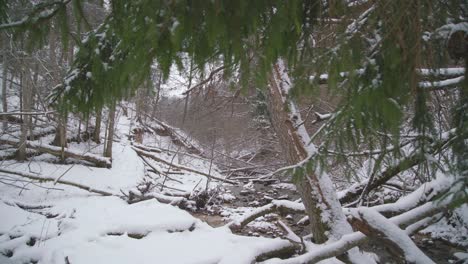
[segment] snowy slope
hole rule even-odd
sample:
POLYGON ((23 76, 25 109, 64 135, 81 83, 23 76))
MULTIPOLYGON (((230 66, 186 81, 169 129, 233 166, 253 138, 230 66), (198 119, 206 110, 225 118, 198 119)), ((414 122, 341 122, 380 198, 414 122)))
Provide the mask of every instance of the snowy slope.
MULTIPOLYGON (((264 251, 291 245, 287 240, 237 236, 225 227, 213 228, 177 207, 160 203, 154 199, 131 204, 116 196, 100 196, 69 186, 50 183, 29 182, 18 176, 0 173, 0 178, 14 186, 0 183, 0 263, 15 263, 36 262, 42 264, 65 263, 81 264, 98 263, 250 263, 264 251)), ((119 139, 115 144, 113 150, 113 165, 111 169, 89 167, 79 164, 64 164, 50 163, 57 159, 47 154, 32 158, 29 162, 4 161, 0 164, 1 168, 71 181, 119 195, 135 189, 145 176, 145 166, 126 139, 125 134, 129 132, 130 120, 122 116, 117 127, 119 139)), ((179 181, 167 181, 167 185, 191 192, 197 185, 205 187, 206 180, 203 176, 183 172, 172 176, 179 181)), ((76 144, 70 146, 77 151, 99 153, 101 148, 90 149, 86 143, 76 144)), ((203 171, 209 171, 206 161, 180 161, 203 171)), ((168 169, 154 162, 150 162, 162 170, 168 169)), ((170 155, 164 159, 173 160, 170 155)), ((163 181, 163 177, 154 180, 163 181)))

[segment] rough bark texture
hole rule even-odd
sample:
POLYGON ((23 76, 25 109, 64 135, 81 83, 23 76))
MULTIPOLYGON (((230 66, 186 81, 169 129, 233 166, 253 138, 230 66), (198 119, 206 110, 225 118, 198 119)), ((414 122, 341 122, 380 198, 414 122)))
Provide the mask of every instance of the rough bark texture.
MULTIPOLYGON (((272 119, 272 122, 277 134, 287 162, 291 165, 297 164, 308 157, 308 153, 303 141, 298 133, 293 121, 288 111, 290 102, 286 99, 281 87, 277 80, 281 80, 281 74, 276 64, 274 70, 269 82, 269 108, 272 119)), ((318 205, 324 200, 320 197, 321 193, 320 188, 316 175, 309 174, 297 180, 295 184, 304 204, 307 214, 312 221, 310 221, 310 226, 314 239, 315 243, 323 243, 327 240, 326 231, 330 229, 326 224, 321 221, 320 216, 322 212, 318 205), (313 184, 318 188, 318 192, 313 190, 311 184, 313 184)))

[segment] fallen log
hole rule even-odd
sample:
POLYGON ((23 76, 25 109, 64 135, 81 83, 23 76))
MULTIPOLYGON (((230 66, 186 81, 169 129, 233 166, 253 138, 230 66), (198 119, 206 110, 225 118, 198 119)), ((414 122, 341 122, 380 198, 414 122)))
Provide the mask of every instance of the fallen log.
POLYGON ((404 230, 402 230, 378 212, 369 208, 359 208, 350 220, 353 227, 370 238, 385 244, 388 251, 398 258, 403 262, 419 264, 430 263, 434 263, 431 259, 424 254, 414 243, 404 230))
POLYGON ((178 169, 190 172, 207 177, 208 178, 235 185, 238 183, 236 182, 211 175, 207 173, 195 170, 191 168, 176 164, 167 161, 156 156, 151 153, 132 146, 133 150, 138 154, 152 159, 178 169))
POLYGON ((148 200, 155 199, 159 202, 176 206, 183 208, 185 207, 188 201, 185 197, 181 197, 169 196, 161 194, 141 195, 131 191, 129 191, 128 195, 124 194, 127 199, 128 204, 132 204, 148 200))
MULTIPOLYGON (((397 201, 393 203, 382 204, 371 207, 373 209, 387 217, 394 216, 410 210, 419 206, 438 197, 448 190, 451 186, 453 184, 452 180, 445 180, 441 178, 423 184, 417 188, 417 189, 406 196, 401 198, 397 201)), ((308 217, 306 216, 297 223, 307 225, 308 223, 308 217)), ((352 208, 344 208, 345 214, 347 215, 351 214, 352 208)))
POLYGON ((261 253, 260 253, 256 256, 255 261, 258 262, 266 260, 272 258, 287 258, 293 256, 300 248, 300 246, 296 244, 292 243, 280 247, 273 250, 265 251, 261 253))
MULTIPOLYGON (((299 264, 308 263, 316 263, 323 260, 344 254, 349 250, 366 242, 368 239, 362 232, 354 232, 350 234, 343 235, 339 240, 325 244, 318 245, 314 245, 313 249, 314 250, 299 256, 283 260, 277 259, 271 259, 263 263, 299 264)), ((417 229, 412 227, 420 223, 424 224, 428 223, 431 217, 447 209, 452 204, 446 200, 445 201, 433 202, 429 202, 402 214, 389 219, 393 224, 401 227, 406 226, 405 232, 409 235, 417 229)))
MULTIPOLYGON (((410 156, 403 159, 395 165, 387 168, 375 178, 375 180, 369 183, 367 180, 363 182, 354 185, 344 191, 340 192, 339 196, 339 200, 341 204, 345 205, 351 203, 355 200, 359 198, 363 192, 369 193, 370 191, 375 189, 383 185, 398 174, 426 161, 427 161, 427 157, 419 154, 420 153, 415 153, 410 156)), ((440 152, 449 147, 455 136, 454 134, 448 131, 445 139, 434 144, 431 147, 429 154, 434 155, 440 152)))
POLYGON ((290 201, 282 200, 273 200, 272 202, 264 206, 258 208, 252 212, 246 215, 227 224, 226 226, 230 228, 231 230, 236 231, 241 229, 254 220, 259 217, 267 214, 272 213, 277 211, 283 214, 290 213, 305 213, 305 209, 303 204, 290 201))
MULTIPOLYGON (((111 160, 108 158, 99 156, 94 154, 88 153, 83 154, 75 152, 67 148, 63 148, 63 154, 65 158, 72 158, 89 162, 93 164, 97 167, 110 168, 111 166, 111 160)), ((30 141, 25 142, 27 148, 35 150, 39 152, 46 153, 59 157, 62 157, 62 148, 60 147, 50 145, 42 144, 30 141)), ((8 139, 0 138, 0 144, 6 144, 16 146, 20 144, 19 140, 12 139, 8 139)))
POLYGON ((38 176, 34 174, 24 172, 20 172, 6 169, 0 168, 0 172, 11 174, 26 178, 33 180, 36 180, 42 182, 50 182, 62 184, 71 186, 94 193, 99 194, 105 196, 118 196, 118 195, 105 191, 96 189, 85 185, 65 180, 58 179, 47 177, 38 176))
POLYGON ((25 115, 29 116, 38 115, 46 115, 51 114, 56 112, 54 111, 48 111, 44 112, 4 112, 0 113, 0 116, 12 116, 25 115))
MULTIPOLYGON (((16 171, 0 168, 0 172, 4 173, 11 174, 37 181, 42 182, 51 182, 71 186, 93 193, 105 196, 115 196, 127 200, 128 203, 134 203, 151 199, 155 199, 159 202, 174 205, 181 206, 186 204, 187 200, 185 197, 173 197, 160 194, 144 195, 146 196, 136 194, 136 193, 130 191, 128 195, 124 193, 121 195, 114 193, 97 189, 81 184, 74 182, 48 177, 39 176, 34 174, 23 172, 16 171)), ((20 207, 22 205, 16 204, 20 207)))

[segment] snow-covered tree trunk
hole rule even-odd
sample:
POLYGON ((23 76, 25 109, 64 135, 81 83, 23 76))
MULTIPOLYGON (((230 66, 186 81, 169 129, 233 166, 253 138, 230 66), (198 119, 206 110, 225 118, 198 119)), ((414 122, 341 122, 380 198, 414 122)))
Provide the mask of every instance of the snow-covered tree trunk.
MULTIPOLYGON (((310 142, 310 138, 304 126, 299 112, 295 104, 288 95, 289 90, 292 84, 283 61, 279 60, 275 65, 269 81, 269 106, 273 125, 278 135, 280 143, 288 163, 292 165, 301 166, 307 158, 314 154, 316 150, 314 145, 310 142)), ((310 226, 313 236, 314 243, 323 243, 329 240, 337 240, 343 235, 352 232, 352 228, 346 220, 337 197, 336 192, 330 179, 327 174, 317 169, 313 171, 306 170, 304 174, 296 180, 295 184, 300 194, 308 216, 311 219, 310 226)), ((354 259, 351 255, 349 259, 354 259)))

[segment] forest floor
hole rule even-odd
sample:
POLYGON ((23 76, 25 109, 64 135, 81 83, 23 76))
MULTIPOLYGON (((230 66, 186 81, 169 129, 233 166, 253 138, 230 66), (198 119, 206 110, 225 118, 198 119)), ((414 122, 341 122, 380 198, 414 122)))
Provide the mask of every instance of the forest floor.
MULTIPOLYGON (((271 214, 261 217, 250 223, 236 235, 225 225, 274 200, 284 199, 293 201, 299 198, 292 184, 280 183, 267 185, 244 182, 237 186, 207 180, 204 176, 180 170, 174 170, 158 162, 142 159, 135 151, 127 136, 132 127, 132 120, 121 116, 117 126, 117 141, 114 145, 112 168, 96 168, 68 158, 67 164, 63 164, 55 157, 49 154, 33 155, 28 162, 19 162, 12 160, 2 160, 0 168, 29 174, 74 182, 113 194, 109 196, 102 196, 70 186, 52 182, 31 181, 13 174, 0 173, 0 264, 35 263, 49 264, 132 263, 251 263, 265 252, 289 246, 291 242, 283 238, 284 234, 277 224, 278 219, 287 224, 297 235, 307 235, 306 228, 298 223, 302 216, 271 214), (176 201, 182 196, 198 197, 207 189, 209 196, 200 207, 196 201, 188 201, 183 210, 176 206, 162 203, 155 199, 151 199, 130 204, 126 200, 131 191, 137 193, 151 184, 145 191, 145 195, 153 195, 176 201), (148 166, 162 172, 171 177, 149 173, 148 166)), ((143 143, 148 146, 177 150, 175 154, 168 152, 154 154, 167 162, 180 164, 217 177, 223 177, 217 168, 205 160, 178 156, 180 148, 172 144, 169 137, 153 136, 143 143)), ((461 258, 467 258, 467 250, 424 236, 417 239, 419 247, 439 263, 456 263, 455 253, 461 258)), ((102 153, 102 147, 86 143, 70 143, 70 148, 83 153, 102 153)), ((46 144, 52 140, 52 135, 37 139, 37 143, 46 144)), ((320 263, 340 263, 336 258, 320 263)), ((383 258, 384 262, 391 263, 390 258, 383 258)))

